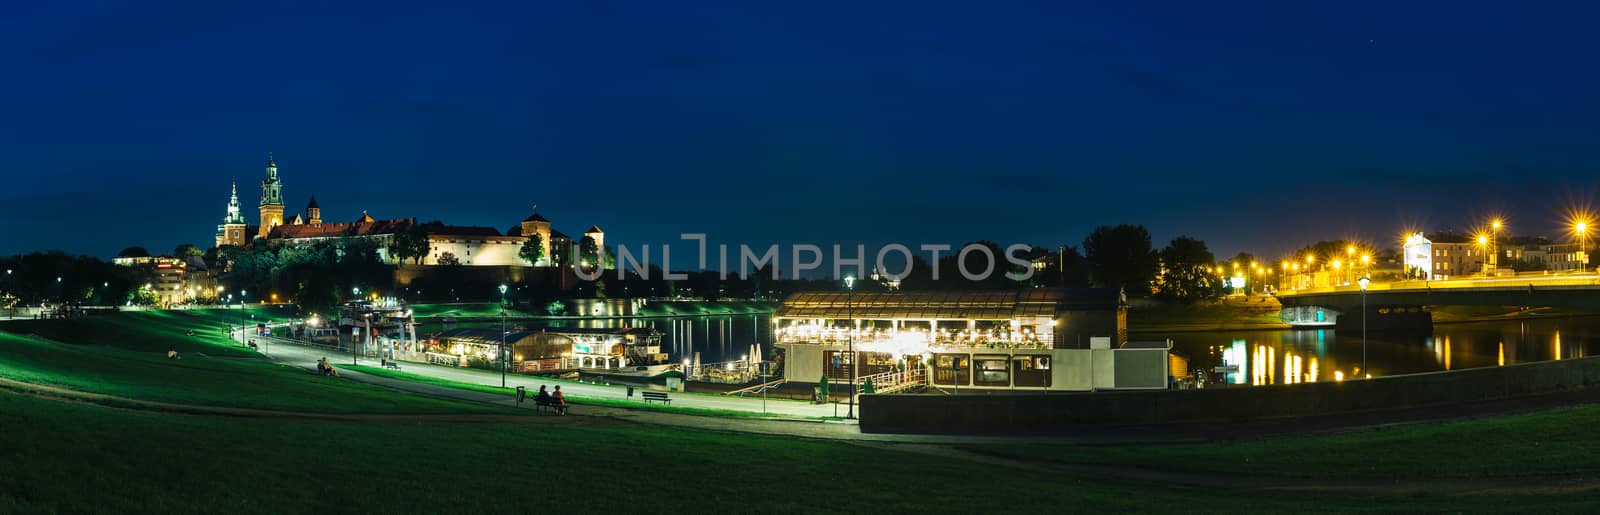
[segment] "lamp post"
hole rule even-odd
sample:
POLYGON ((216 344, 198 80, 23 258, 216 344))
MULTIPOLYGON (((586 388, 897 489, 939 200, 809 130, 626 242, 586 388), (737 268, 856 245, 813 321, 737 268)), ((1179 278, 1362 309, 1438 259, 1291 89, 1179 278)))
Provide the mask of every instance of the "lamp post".
POLYGON ((1587 250, 1587 243, 1589 243, 1589 222, 1578 222, 1578 226, 1573 228, 1578 230, 1578 270, 1589 270, 1589 250, 1587 250))
POLYGON ((247 291, 241 289, 241 322, 240 339, 242 344, 246 341, 245 334, 245 326, 246 304, 247 291))
POLYGON ((850 370, 849 407, 847 411, 847 419, 854 419, 854 409, 856 393, 856 378, 858 358, 854 349, 854 328, 855 321, 853 317, 853 284, 856 279, 852 276, 846 276, 844 280, 847 287, 847 315, 850 325, 847 329, 850 361, 850 370))
POLYGON ((358 364, 358 355, 357 344, 362 344, 364 347, 364 343, 371 333, 371 311, 362 314, 365 320, 366 328, 360 339, 356 339, 352 341, 352 365, 354 366, 358 364))
POLYGON ((506 371, 507 367, 506 350, 506 312, 504 304, 504 299, 508 288, 505 284, 500 284, 499 289, 502 296, 502 304, 500 312, 500 316, 502 324, 501 331, 501 339, 499 351, 502 371, 502 388, 506 388, 506 371))
POLYGON ((1503 224, 1502 219, 1496 218, 1491 223, 1490 248, 1491 246, 1490 264, 1494 266, 1497 273, 1498 271, 1498 247, 1497 242, 1498 232, 1501 228, 1503 224))
POLYGON ((1367 340, 1367 310, 1366 295, 1370 280, 1368 276, 1362 276, 1358 281, 1362 294, 1362 368, 1363 374, 1370 376, 1367 366, 1367 350, 1366 346, 1367 340))

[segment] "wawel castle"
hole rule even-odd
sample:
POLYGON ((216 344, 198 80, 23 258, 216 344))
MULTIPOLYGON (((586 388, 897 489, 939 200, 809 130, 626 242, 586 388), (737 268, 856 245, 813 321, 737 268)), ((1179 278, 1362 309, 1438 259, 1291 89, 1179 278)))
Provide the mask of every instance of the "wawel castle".
MULTIPOLYGON (((387 247, 396 234, 417 227, 425 233, 429 244, 428 252, 418 265, 458 264, 462 266, 529 266, 540 267, 561 266, 571 260, 577 242, 551 227, 551 222, 535 212, 511 229, 514 234, 502 234, 492 227, 455 226, 433 223, 419 224, 415 218, 380 220, 363 213, 360 219, 347 222, 330 222, 323 219, 321 209, 313 195, 302 213, 295 213, 287 220, 281 181, 276 164, 269 154, 261 187, 258 225, 249 225, 241 209, 235 184, 222 224, 217 226, 215 240, 216 246, 248 246, 263 242, 275 244, 306 244, 328 239, 359 238, 376 240, 384 263, 402 264, 387 247), (544 257, 537 263, 529 263, 518 255, 523 245, 534 233, 540 236, 544 257)), ((583 235, 594 239, 597 248, 604 249, 604 233, 596 226, 591 226, 583 235)))

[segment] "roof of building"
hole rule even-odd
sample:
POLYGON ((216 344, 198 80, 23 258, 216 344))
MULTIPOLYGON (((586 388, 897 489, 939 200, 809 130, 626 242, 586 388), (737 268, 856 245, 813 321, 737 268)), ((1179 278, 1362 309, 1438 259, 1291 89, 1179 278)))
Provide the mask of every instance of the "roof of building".
POLYGON ((564 239, 571 240, 568 236, 558 230, 552 228, 550 232, 550 236, 552 240, 560 239, 564 239))
POLYGON ((549 221, 540 215, 540 214, 536 212, 522 221, 527 222, 544 222, 548 223, 549 221))
POLYGON ((496 229, 490 227, 472 226, 459 226, 437 225, 429 224, 424 226, 426 233, 430 235, 469 236, 501 236, 501 233, 496 229))
POLYGON ((373 223, 376 221, 365 211, 363 211, 363 216, 356 222, 361 223, 373 223))
POLYGON ((397 233, 416 222, 410 219, 363 222, 337 223, 326 223, 318 225, 281 225, 273 228, 269 235, 269 239, 281 239, 356 236, 366 236, 397 233))
POLYGON ((1058 310, 1111 310, 1121 307, 1121 292, 1113 288, 1034 288, 1015 291, 935 292, 806 292, 791 294, 773 313, 773 318, 878 319, 1007 320, 1021 317, 1054 317, 1058 310))
POLYGON ((604 233, 597 225, 592 225, 584 234, 599 233, 604 233))
POLYGON ((311 196, 308 204, 306 209, 319 209, 319 206, 315 196, 311 196))

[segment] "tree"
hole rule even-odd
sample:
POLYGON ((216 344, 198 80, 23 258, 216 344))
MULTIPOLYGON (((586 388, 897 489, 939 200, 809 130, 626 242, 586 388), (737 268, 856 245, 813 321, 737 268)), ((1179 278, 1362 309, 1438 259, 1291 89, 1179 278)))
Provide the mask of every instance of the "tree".
POLYGON ((1229 260, 1227 264, 1231 266, 1236 266, 1241 269, 1248 269, 1253 264, 1260 264, 1257 259, 1253 254, 1246 252, 1239 252, 1234 257, 1229 260))
POLYGON ((173 252, 173 256, 182 259, 190 257, 199 257, 205 255, 205 251, 192 244, 185 243, 177 246, 173 252))
POLYGON ((1054 287, 1081 288, 1089 286, 1089 274, 1086 261, 1076 246, 1061 246, 1054 258, 1049 261, 1046 266, 1035 274, 1033 280, 1042 285, 1054 287))
POLYGON ((1214 257, 1203 241, 1186 236, 1181 236, 1171 241, 1159 254, 1163 271, 1159 287, 1159 296, 1186 303, 1212 298, 1218 293, 1217 276, 1207 270, 1214 263, 1214 257))
POLYGON ((445 251, 438 256, 438 264, 446 266, 460 266, 461 262, 453 252, 445 251))
POLYGON ((544 258, 543 240, 539 234, 534 233, 524 242, 518 254, 520 258, 528 262, 530 266, 534 266, 538 265, 539 261, 544 258))
POLYGON ((150 257, 150 253, 144 247, 138 246, 132 246, 123 249, 118 253, 116 257, 150 257))
POLYGON ((600 250, 598 244, 593 237, 585 235, 579 242, 579 252, 580 266, 591 266, 598 267, 603 265, 600 259, 600 250))
POLYGON ((1096 229, 1085 239, 1083 246, 1092 284, 1101 287, 1119 287, 1130 297, 1142 297, 1151 294, 1151 284, 1158 270, 1157 255, 1152 249, 1150 235, 1143 226, 1125 224, 1116 226, 1102 226, 1096 229))
POLYGON ((402 262, 410 258, 415 264, 420 264, 430 251, 430 244, 426 230, 422 225, 412 224, 394 234, 390 247, 390 253, 397 261, 402 262))

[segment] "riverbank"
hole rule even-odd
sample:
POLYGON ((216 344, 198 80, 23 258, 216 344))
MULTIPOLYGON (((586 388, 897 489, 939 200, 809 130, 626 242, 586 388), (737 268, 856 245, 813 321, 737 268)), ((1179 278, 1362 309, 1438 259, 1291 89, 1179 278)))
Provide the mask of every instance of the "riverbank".
POLYGON ((1233 297, 1191 304, 1184 304, 1153 299, 1137 299, 1130 301, 1128 312, 1128 329, 1130 333, 1162 333, 1291 329, 1290 325, 1279 319, 1281 305, 1276 298, 1269 296, 1250 296, 1246 297, 1233 297))
MULTIPOLYGON (((1131 334, 1285 330, 1294 328, 1280 319, 1281 305, 1276 298, 1269 296, 1229 297, 1227 299, 1186 305, 1151 299, 1140 299, 1129 302, 1128 329, 1131 334)), ((1594 313, 1561 308, 1500 306, 1441 306, 1430 309, 1435 324, 1453 324, 1598 316, 1594 313)))

